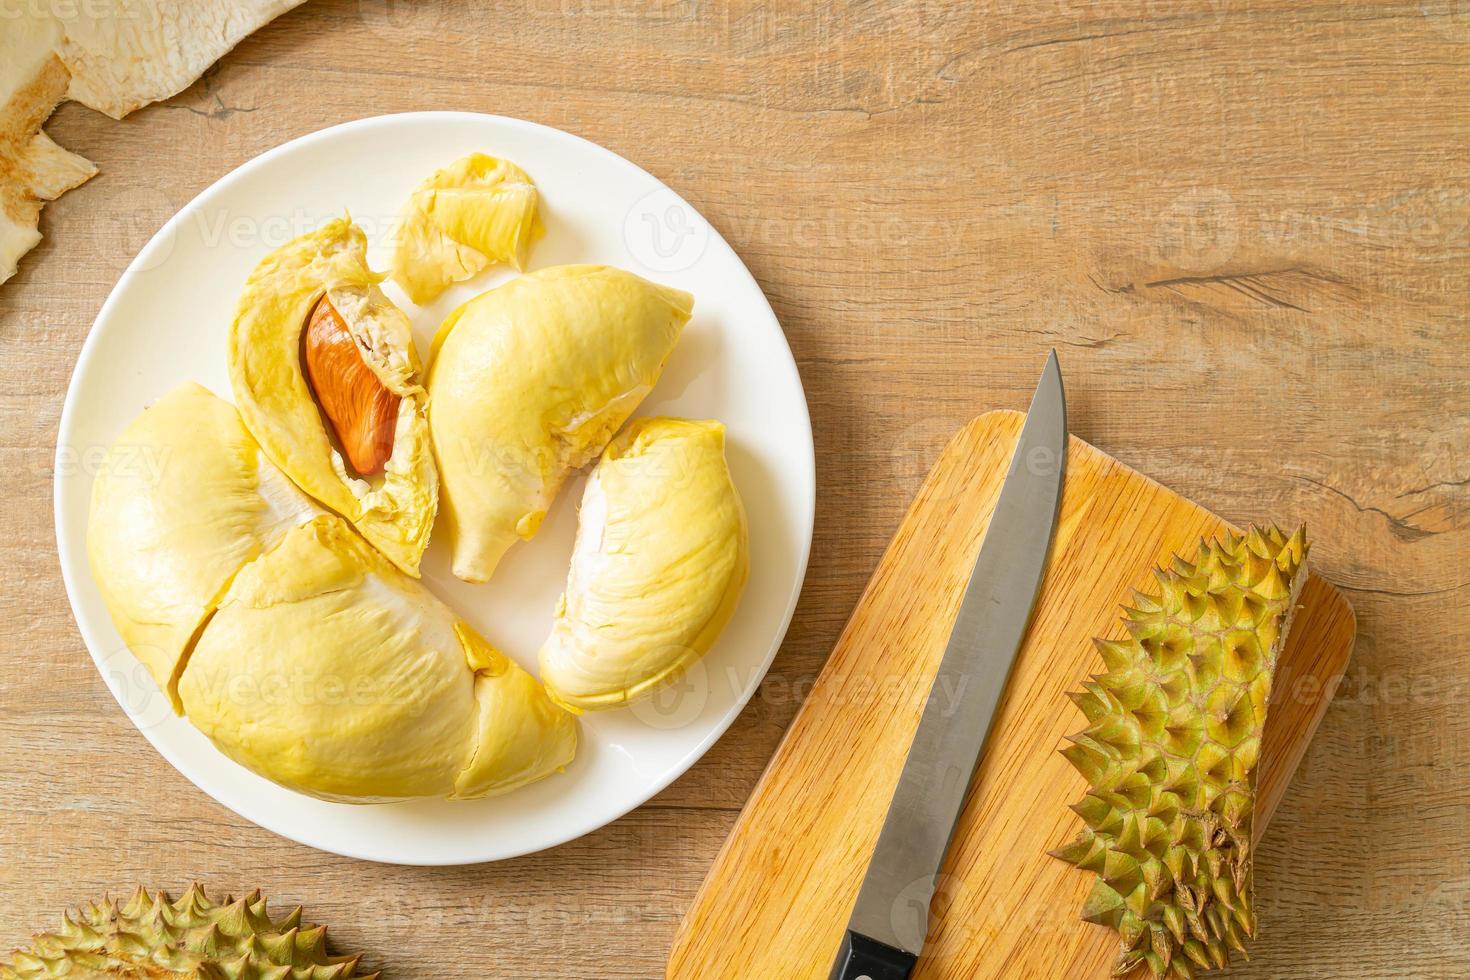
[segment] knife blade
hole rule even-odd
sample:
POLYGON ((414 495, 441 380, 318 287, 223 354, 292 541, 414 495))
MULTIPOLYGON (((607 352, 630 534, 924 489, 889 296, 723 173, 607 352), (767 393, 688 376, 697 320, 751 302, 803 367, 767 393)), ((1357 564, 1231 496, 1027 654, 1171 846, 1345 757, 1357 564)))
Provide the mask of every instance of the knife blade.
POLYGON ((835 980, 907 980, 927 935, 929 906, 941 865, 1030 619, 1051 547, 1064 482, 1067 429, 1064 391, 1057 356, 1052 350, 1036 390, 925 707, 829 978, 835 980))

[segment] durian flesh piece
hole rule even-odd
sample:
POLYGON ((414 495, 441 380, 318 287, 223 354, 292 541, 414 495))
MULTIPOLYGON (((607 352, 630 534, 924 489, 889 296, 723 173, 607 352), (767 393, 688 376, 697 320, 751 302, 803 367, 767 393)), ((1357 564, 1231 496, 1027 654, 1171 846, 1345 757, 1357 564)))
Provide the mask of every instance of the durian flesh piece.
POLYGON ((567 475, 594 459, 653 387, 691 314, 693 299, 687 292, 654 284, 628 272, 604 266, 558 266, 522 276, 470 300, 451 313, 438 332, 428 373, 430 429, 442 483, 443 507, 451 541, 454 574, 471 582, 487 581, 500 559, 515 541, 533 537, 567 475))
POLYGON ((522 270, 530 242, 541 233, 537 216, 538 192, 530 177, 513 163, 475 152, 434 173, 417 187, 405 205, 394 235, 395 247, 390 275, 416 305, 430 302, 453 284, 468 279, 497 262, 522 270))
POLYGON ((576 745, 575 719, 551 703, 538 683, 475 633, 423 587, 394 568, 333 514, 293 529, 276 548, 242 569, 201 635, 178 686, 189 719, 235 761, 284 786, 325 799, 359 803, 432 796, 471 798, 507 791, 561 769, 571 761, 576 745))
POLYGON ((438 478, 430 445, 423 389, 409 320, 377 287, 382 278, 366 264, 366 239, 361 229, 344 217, 289 242, 268 255, 248 277, 229 338, 229 364, 236 401, 246 425, 273 461, 305 492, 348 520, 399 568, 416 577, 438 504, 438 478), (364 363, 387 389, 400 397, 391 454, 382 473, 367 478, 353 472, 329 428, 303 369, 302 335, 314 307, 325 295, 353 335, 364 363))
POLYGON ((119 634, 179 709, 176 683, 191 641, 240 568, 280 542, 290 528, 313 518, 321 511, 267 459, 242 424, 234 408, 195 383, 186 383, 171 391, 132 422, 109 449, 94 480, 88 528, 88 554, 93 574, 119 634))
POLYGON ((1279 529, 1255 529, 1200 545, 1192 563, 1177 557, 1169 568, 1157 570, 1158 592, 1138 595, 1126 614, 1127 640, 1095 641, 1107 668, 1072 697, 1089 723, 1062 752, 1087 779, 1091 789, 1073 808, 1086 825, 1076 840, 1052 854, 1096 876, 1082 918, 1117 930, 1121 937, 1115 976, 1145 966, 1156 977, 1192 978, 1198 970, 1226 967, 1231 949, 1245 953, 1245 939, 1255 936, 1252 867, 1256 769, 1276 665, 1307 570, 1305 529, 1287 537, 1279 529))
POLYGON ((540 651, 541 675, 553 699, 575 710, 615 707, 646 695, 658 684, 678 674, 709 650, 733 613, 748 575, 747 521, 725 459, 725 426, 713 421, 655 418, 636 420, 612 441, 587 481, 568 581, 550 635, 540 651))
POLYGON ((95 580, 123 639, 176 706, 228 755, 269 779, 314 796, 362 803, 416 796, 478 797, 508 791, 567 765, 576 750, 575 719, 550 701, 539 683, 493 648, 415 581, 403 574, 335 515, 325 513, 267 459, 230 405, 190 382, 167 395, 128 426, 105 457, 94 483, 87 547, 95 580))
POLYGON ((151 893, 140 887, 126 903, 104 898, 65 915, 58 930, 33 936, 30 947, 12 952, 10 962, 0 962, 0 980, 44 980, 55 977, 172 980, 375 980, 379 975, 358 973, 360 957, 329 954, 325 926, 303 925, 300 906, 283 916, 273 916, 258 890, 238 900, 227 897, 215 904, 196 883, 175 902, 164 892, 151 893))

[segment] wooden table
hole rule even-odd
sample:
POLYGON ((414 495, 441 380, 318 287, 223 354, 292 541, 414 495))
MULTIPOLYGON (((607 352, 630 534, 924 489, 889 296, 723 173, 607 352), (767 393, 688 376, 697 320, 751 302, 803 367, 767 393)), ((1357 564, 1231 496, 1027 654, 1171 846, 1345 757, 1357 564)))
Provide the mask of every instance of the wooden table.
POLYGON ((969 4, 939 0, 851 4, 540 0, 495 4, 314 0, 248 40, 189 92, 117 124, 73 104, 54 117, 52 135, 100 164, 102 175, 46 210, 47 240, 0 291, 0 562, 5 569, 0 670, 0 947, 18 942, 67 904, 141 881, 180 890, 194 877, 221 891, 258 887, 331 923, 340 946, 368 950, 395 978, 656 977, 672 930, 835 638, 916 484, 951 431, 985 408, 1022 406, 1049 346, 1062 352, 1075 433, 1233 520, 1307 521, 1316 565, 1355 602, 1361 631, 1355 663, 1259 853, 1262 935, 1241 978, 1449 978, 1470 971, 1470 319, 1470 8, 1461 0, 1320 4, 1291 0, 969 4), (206 798, 156 755, 113 703, 80 642, 58 575, 51 517, 52 447, 68 375, 95 313, 130 257, 171 213, 223 173, 282 141, 355 116, 431 107, 485 110, 543 121, 608 145, 669 182, 709 217, 753 269, 783 322, 806 383, 818 446, 819 509, 810 573, 787 643, 751 707, 701 763, 651 803, 610 827, 548 853, 477 869, 386 868, 315 853, 249 825, 206 798))

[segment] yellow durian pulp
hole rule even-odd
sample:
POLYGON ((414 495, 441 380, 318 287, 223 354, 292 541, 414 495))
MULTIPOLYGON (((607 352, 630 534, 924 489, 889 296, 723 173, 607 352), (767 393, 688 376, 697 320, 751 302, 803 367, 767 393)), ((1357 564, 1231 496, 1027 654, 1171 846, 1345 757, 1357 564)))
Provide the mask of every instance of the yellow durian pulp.
POLYGON ((430 302, 451 285, 468 279, 493 264, 502 263, 522 270, 529 243, 542 232, 537 216, 538 192, 530 177, 513 163, 475 152, 434 173, 417 187, 405 205, 394 235, 395 246, 390 275, 416 305, 430 302))
POLYGON ((540 650, 541 675, 552 698, 574 710, 607 708, 633 701, 683 670, 708 651, 733 614, 748 575, 747 521, 725 458, 725 428, 719 422, 654 418, 636 420, 609 445, 588 481, 567 585, 550 635, 540 650))
POLYGON ((178 688, 189 718, 227 754, 254 771, 289 788, 323 798, 360 802, 430 796, 473 797, 510 789, 553 772, 571 762, 576 740, 573 718, 553 706, 531 677, 487 644, 428 591, 388 563, 333 514, 292 530, 278 547, 242 570, 201 636, 178 688))
POLYGON ((419 381, 420 366, 407 318, 377 287, 383 277, 366 266, 366 237, 357 225, 339 218, 276 249, 254 269, 242 293, 229 337, 229 363, 233 388, 243 421, 270 458, 304 491, 346 519, 399 568, 415 577, 430 534, 438 503, 438 480, 429 439, 424 390, 419 381), (314 305, 327 295, 355 338, 364 363, 387 389, 400 397, 392 453, 381 474, 365 479, 351 473, 327 427, 302 367, 302 334, 314 305))
POLYGON ((451 541, 454 574, 468 581, 485 582, 512 543, 533 537, 566 476, 598 455, 655 384, 692 311, 693 299, 687 292, 649 282, 629 272, 605 266, 577 265, 548 268, 514 279, 463 304, 448 317, 437 334, 428 374, 430 432, 442 482, 443 507, 451 541))
POLYGON ((318 507, 269 461, 229 404, 190 382, 167 394, 130 424, 107 453, 94 484, 87 545, 94 577, 122 638, 180 710, 226 754, 269 780, 316 797, 360 803, 424 796, 472 798, 508 791, 561 769, 573 759, 577 739, 574 717, 551 702, 541 685, 364 540, 344 520, 318 507))
POLYGON ((291 527, 315 517, 321 511, 266 459, 232 407, 197 384, 185 382, 142 413, 121 434, 105 456, 93 484, 87 540, 90 567, 119 634, 179 710, 174 684, 191 640, 241 567, 276 545, 291 527))

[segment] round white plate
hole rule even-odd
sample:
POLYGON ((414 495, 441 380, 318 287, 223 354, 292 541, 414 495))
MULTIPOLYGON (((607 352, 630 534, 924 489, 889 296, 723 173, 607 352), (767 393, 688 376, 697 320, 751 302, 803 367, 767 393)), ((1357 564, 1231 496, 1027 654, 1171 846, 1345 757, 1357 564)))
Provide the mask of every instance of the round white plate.
MULTIPOLYGON (((804 577, 813 525, 815 482, 810 422, 800 379, 781 328, 755 281, 729 246, 685 201, 651 175, 606 149, 558 130, 514 119, 467 113, 415 113, 358 120, 298 139, 262 155, 218 181, 174 216, 137 256, 107 300, 81 352, 61 418, 56 466, 55 515, 62 572, 81 632, 108 685, 139 729, 180 772, 215 799, 256 824, 312 847, 362 859, 407 864, 464 864, 502 859, 557 845, 603 826, 647 800, 688 769, 727 728, 758 686, 784 636, 804 577), (530 173, 541 191, 547 234, 531 249, 530 268, 582 261, 613 264, 694 293, 695 313, 660 382, 638 413, 717 418, 727 424, 730 466, 749 513, 752 572, 736 617, 709 655, 678 685, 642 706, 583 716, 579 754, 567 771, 504 797, 472 802, 424 801, 372 806, 325 803, 281 788, 229 761, 184 719, 178 718, 114 629, 86 565, 85 535, 92 479, 101 456, 131 418, 176 385, 191 378, 230 400, 225 339, 242 283, 266 252, 347 210, 369 235, 371 265, 384 269, 393 220, 414 186, 436 169, 473 150, 509 158, 530 173)), ((450 575, 444 536, 435 535, 424 561, 424 582, 493 642, 531 671, 565 579, 582 487, 580 478, 564 489, 535 540, 515 547, 487 586, 462 583, 450 575)), ((448 310, 514 274, 496 268, 415 309, 390 282, 384 287, 413 317, 421 353, 448 310)))

